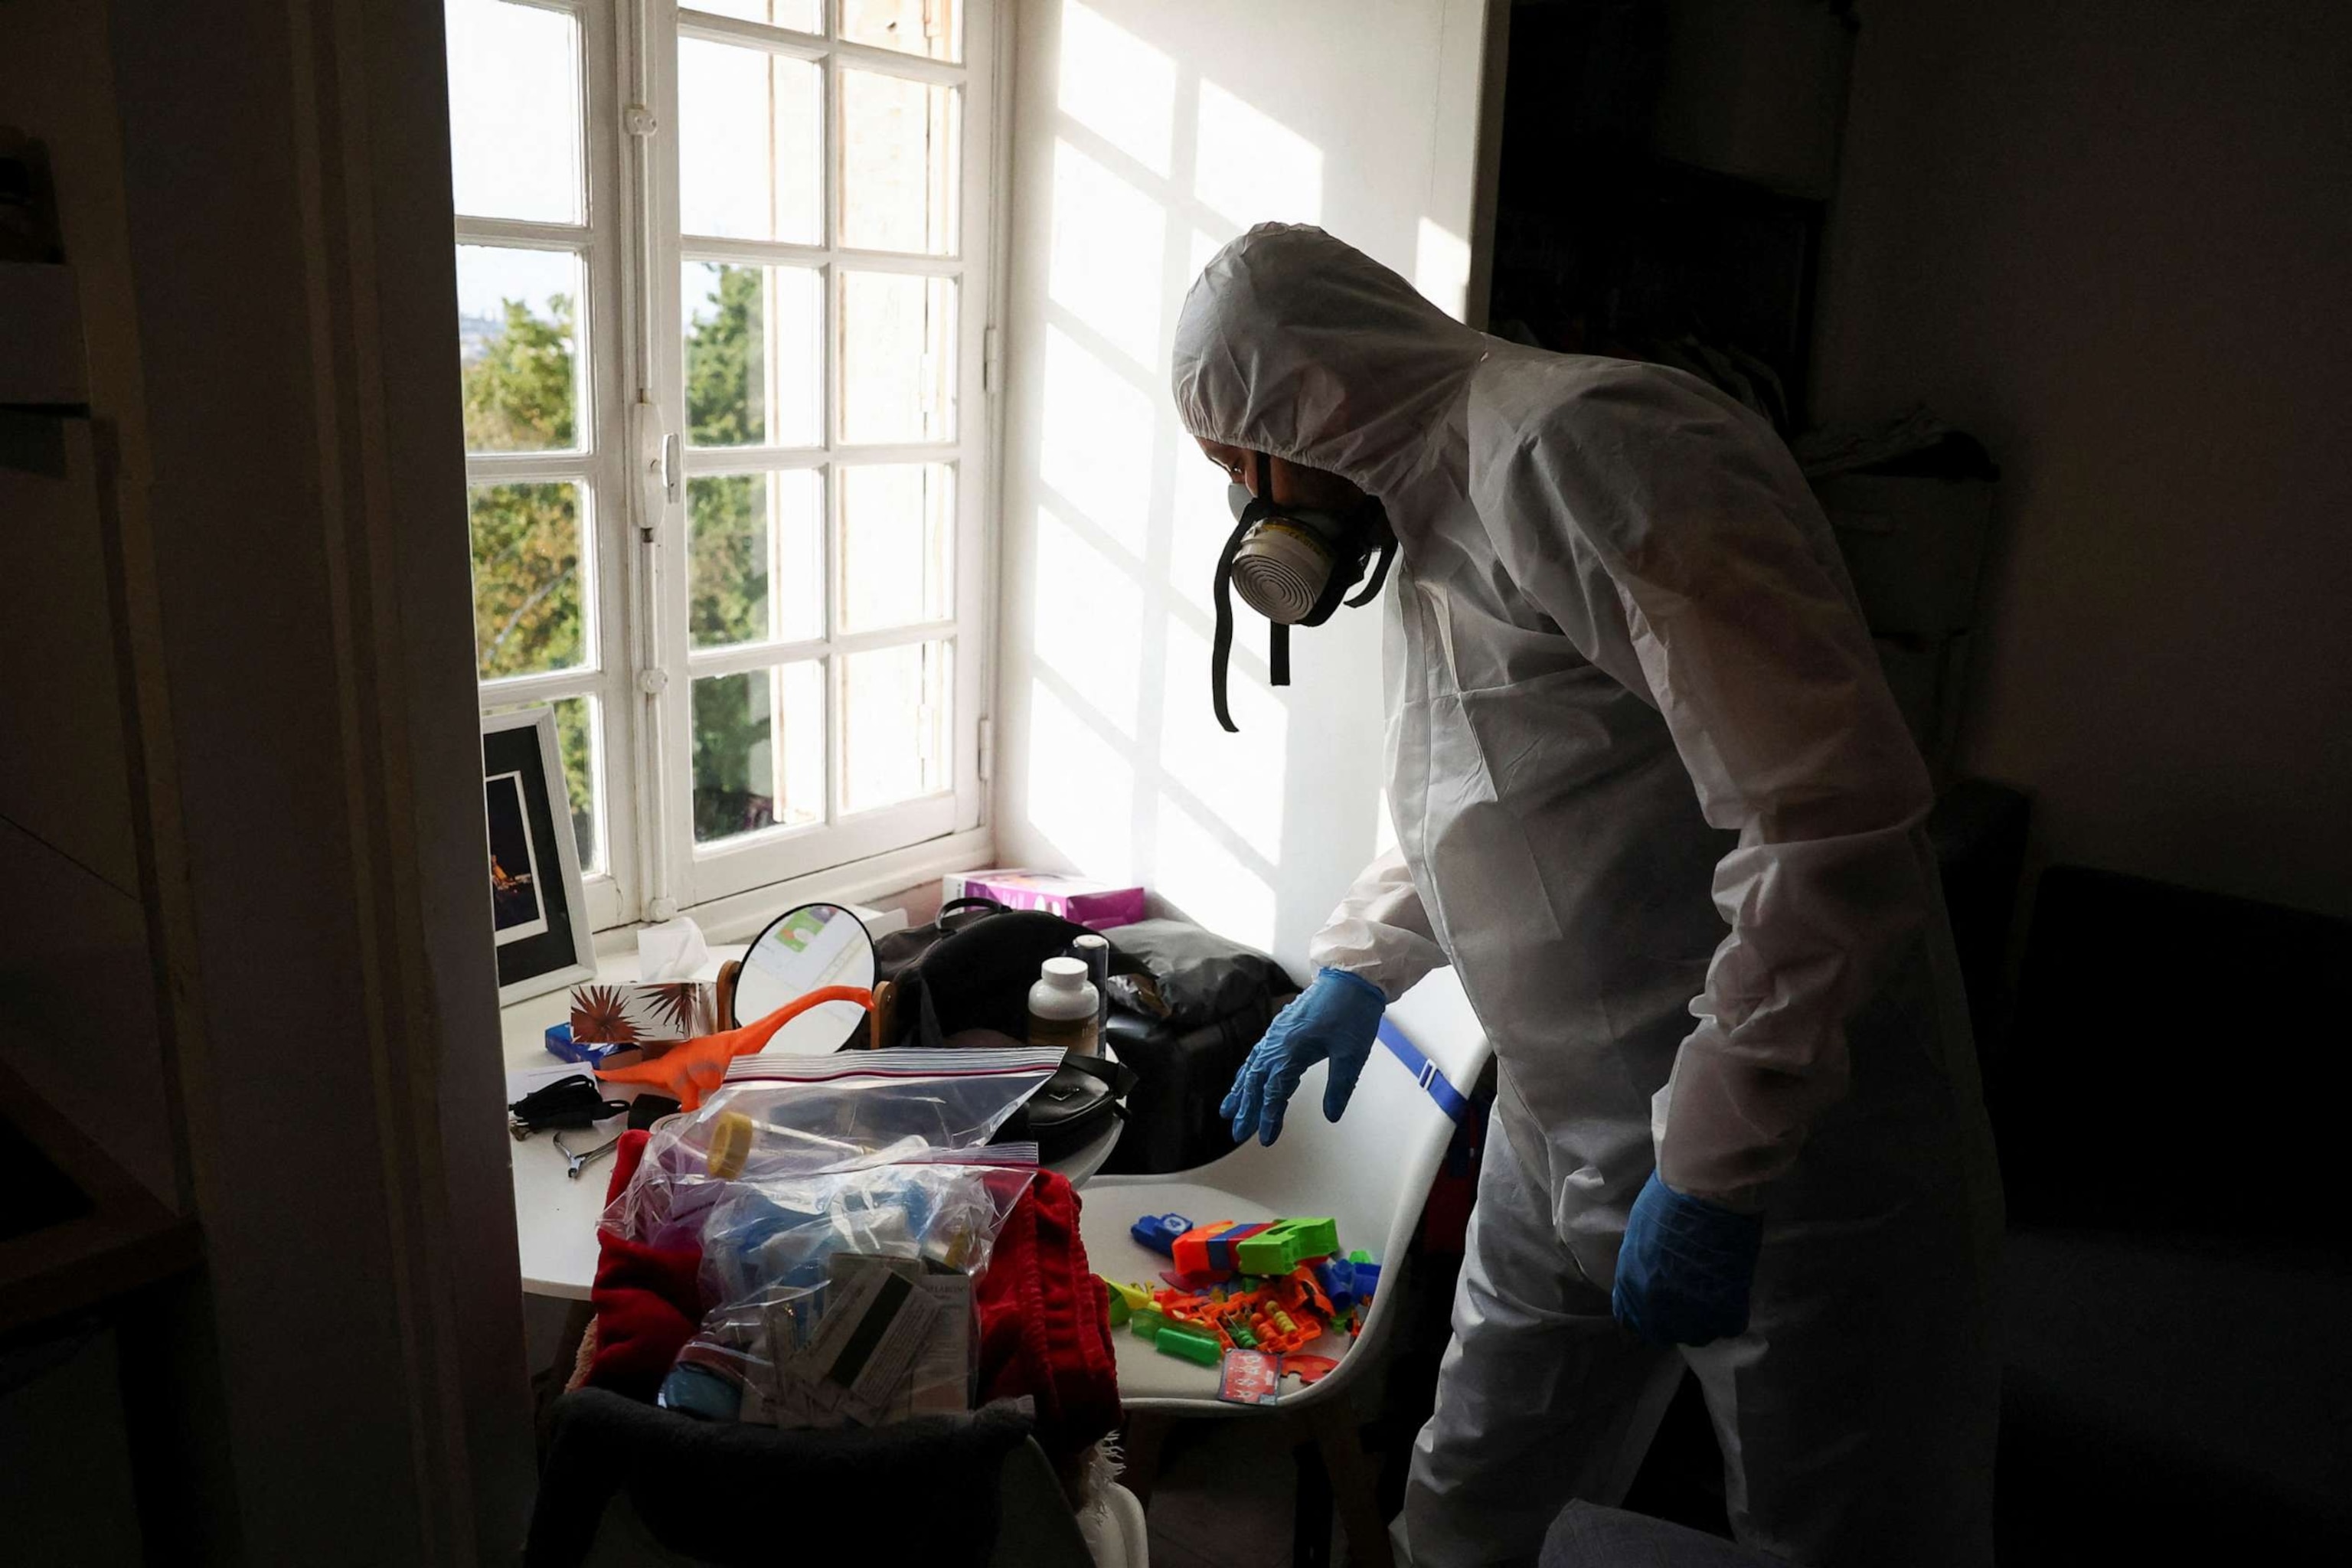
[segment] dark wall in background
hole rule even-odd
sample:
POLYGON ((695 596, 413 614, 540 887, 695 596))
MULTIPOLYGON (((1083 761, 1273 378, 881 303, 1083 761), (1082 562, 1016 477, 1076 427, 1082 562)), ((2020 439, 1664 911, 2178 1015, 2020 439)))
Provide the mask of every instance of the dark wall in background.
POLYGON ((1988 634, 1979 647, 1962 755, 1969 770, 2032 790, 2044 856, 2352 915, 2352 6, 2276 0, 2219 6, 2194 0, 1911 0, 1864 6, 1821 299, 1814 396, 1822 417, 1866 416, 1919 398, 1983 437, 2004 468, 1988 634))

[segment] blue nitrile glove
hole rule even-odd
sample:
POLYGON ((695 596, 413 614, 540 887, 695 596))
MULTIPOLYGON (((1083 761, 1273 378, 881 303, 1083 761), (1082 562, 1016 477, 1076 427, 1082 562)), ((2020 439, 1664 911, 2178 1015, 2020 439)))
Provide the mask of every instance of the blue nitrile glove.
POLYGON ((1220 1110, 1231 1119, 1234 1139, 1239 1143, 1256 1131, 1262 1143, 1269 1145, 1279 1136, 1286 1105, 1307 1068, 1327 1058, 1330 1062, 1324 1104, 1327 1120, 1339 1121, 1373 1047, 1387 999, 1379 987, 1359 975, 1328 967, 1321 970, 1314 983, 1281 1012, 1246 1059, 1220 1110))
POLYGON ((1619 1252, 1612 1304, 1616 1320, 1651 1343, 1699 1345, 1744 1331, 1748 1321, 1750 1292, 1762 1236, 1762 1220, 1670 1189, 1654 1170, 1633 1206, 1619 1252))

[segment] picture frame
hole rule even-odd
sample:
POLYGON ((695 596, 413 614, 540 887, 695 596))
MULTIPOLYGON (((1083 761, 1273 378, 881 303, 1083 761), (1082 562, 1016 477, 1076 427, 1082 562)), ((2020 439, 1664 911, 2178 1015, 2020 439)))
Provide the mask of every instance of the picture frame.
POLYGON ((596 973, 590 925, 552 708, 541 706, 482 718, 483 786, 493 931, 501 1006, 594 978, 596 973))

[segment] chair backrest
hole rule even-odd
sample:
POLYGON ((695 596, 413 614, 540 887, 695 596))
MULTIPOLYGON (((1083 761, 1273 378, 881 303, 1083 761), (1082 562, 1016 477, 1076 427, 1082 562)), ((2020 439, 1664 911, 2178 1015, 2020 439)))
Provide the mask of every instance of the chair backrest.
MULTIPOLYGON (((1291 1103, 1281 1137, 1274 1145, 1245 1144, 1187 1177, 1260 1199, 1277 1214, 1331 1215, 1344 1247, 1366 1247, 1385 1265, 1403 1256, 1455 1126, 1450 1116, 1391 1049, 1377 1046, 1341 1122, 1328 1123, 1321 1110, 1327 1069, 1320 1063, 1307 1071, 1291 1103)), ((1492 1048, 1451 968, 1437 971, 1391 1007, 1388 1017, 1454 1089, 1466 1097, 1483 1070, 1492 1048)))

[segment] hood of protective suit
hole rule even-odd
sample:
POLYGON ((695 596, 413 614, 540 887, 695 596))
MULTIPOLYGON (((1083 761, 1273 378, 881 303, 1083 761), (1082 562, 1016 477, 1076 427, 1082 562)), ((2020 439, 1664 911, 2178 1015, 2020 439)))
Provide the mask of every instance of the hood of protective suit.
POLYGON ((1456 468, 1465 446, 1460 406, 1471 374, 1493 346, 1491 340, 1446 316, 1396 273, 1313 226, 1268 224, 1255 227, 1216 254, 1189 292, 1174 334, 1172 381, 1179 413, 1191 434, 1339 474, 1371 494, 1385 497, 1452 458, 1456 468))

